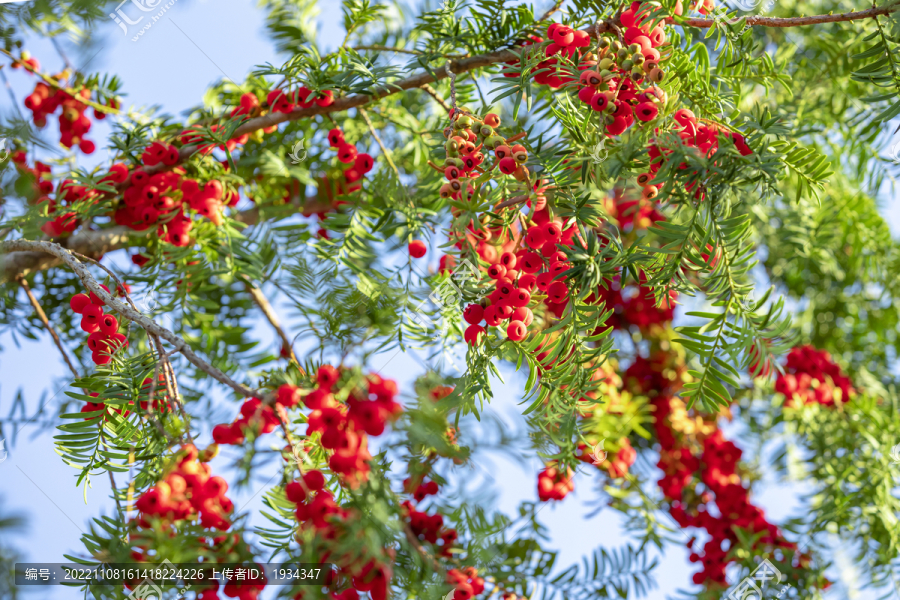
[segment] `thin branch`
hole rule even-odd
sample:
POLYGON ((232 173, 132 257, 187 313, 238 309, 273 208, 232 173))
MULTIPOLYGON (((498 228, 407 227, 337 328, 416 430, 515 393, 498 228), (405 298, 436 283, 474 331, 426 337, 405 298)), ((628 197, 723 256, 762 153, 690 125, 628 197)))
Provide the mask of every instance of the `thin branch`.
POLYGON ((398 179, 398 181, 402 183, 401 175, 392 158, 391 154, 382 141, 371 121, 366 110, 361 106, 357 109, 365 121, 371 134, 376 141, 381 150, 383 155, 394 172, 398 179))
POLYGON ((504 201, 495 206, 495 210, 499 210, 507 207, 523 203, 529 200, 531 196, 518 196, 504 201))
MULTIPOLYGON (((845 22, 866 19, 881 15, 886 15, 900 10, 900 3, 895 2, 881 7, 875 7, 862 11, 823 15, 783 18, 778 18, 758 16, 749 16, 737 19, 732 24, 742 22, 752 26, 783 28, 838 22, 845 22)), ((666 22, 680 25, 701 28, 707 28, 715 26, 717 21, 712 19, 701 19, 697 18, 681 19, 667 18, 666 22)))
POLYGON ((423 84, 420 88, 426 92, 434 98, 448 113, 451 112, 452 108, 444 99, 440 97, 440 96, 434 88, 428 84, 423 84))
POLYGON ((261 310, 278 335, 282 342, 282 347, 290 353, 290 359, 299 364, 299 363, 293 350, 291 340, 284 330, 273 308, 265 296, 260 289, 246 282, 245 285, 252 298, 261 310))
POLYGON ((244 397, 263 397, 264 392, 251 389, 233 380, 223 372, 198 357, 187 342, 173 333, 117 299, 103 289, 86 268, 70 251, 58 244, 50 242, 21 240, 0 241, 0 252, 20 251, 33 252, 46 252, 59 258, 73 270, 87 289, 95 294, 109 307, 117 313, 135 322, 150 334, 155 335, 167 341, 183 354, 188 361, 218 381, 230 387, 244 397))
POLYGON ((70 359, 58 335, 42 308, 42 307, 32 292, 25 278, 21 276, 16 278, 27 295, 32 306, 58 348, 65 362, 76 379, 79 378, 79 374, 70 359))
POLYGON ((40 78, 48 85, 54 88, 62 91, 71 96, 81 103, 91 107, 100 112, 117 115, 120 111, 114 108, 100 104, 82 96, 78 90, 64 86, 58 81, 51 77, 35 69, 29 64, 17 58, 7 50, 0 48, 0 53, 4 54, 10 58, 14 63, 19 65, 40 78))
POLYGON ((154 335, 152 338, 156 346, 159 357, 157 364, 161 363, 163 372, 164 381, 166 385, 167 392, 172 399, 180 413, 185 425, 185 433, 189 443, 194 444, 190 429, 190 422, 188 418, 182 402, 181 402, 174 370, 169 359, 169 355, 165 352, 159 337, 154 335))

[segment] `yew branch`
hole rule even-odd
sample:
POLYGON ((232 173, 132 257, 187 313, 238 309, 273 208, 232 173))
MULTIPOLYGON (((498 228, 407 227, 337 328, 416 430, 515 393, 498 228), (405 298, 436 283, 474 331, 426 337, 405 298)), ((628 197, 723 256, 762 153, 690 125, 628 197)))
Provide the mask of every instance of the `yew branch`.
POLYGON ((156 336, 170 343, 192 364, 218 381, 230 387, 242 396, 249 397, 262 397, 265 392, 252 389, 233 380, 220 370, 198 357, 187 342, 105 291, 89 272, 84 264, 75 257, 71 251, 56 243, 41 241, 11 240, 0 242, 0 252, 20 251, 25 252, 43 252, 54 256, 73 270, 87 289, 97 295, 112 310, 138 324, 151 335, 156 336))

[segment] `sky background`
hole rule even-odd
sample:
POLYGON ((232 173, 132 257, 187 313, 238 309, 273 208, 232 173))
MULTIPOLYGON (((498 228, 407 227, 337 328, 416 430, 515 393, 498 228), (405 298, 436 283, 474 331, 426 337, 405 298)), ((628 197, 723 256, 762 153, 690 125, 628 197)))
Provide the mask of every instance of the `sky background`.
MULTIPOLYGON (((208 85, 224 77, 240 82, 255 65, 284 62, 265 35, 263 13, 252 0, 177 0, 173 7, 136 42, 131 42, 136 26, 126 36, 110 19, 93 33, 89 50, 63 40, 63 47, 71 62, 87 72, 104 72, 117 75, 122 79, 126 107, 160 105, 166 113, 178 114, 199 102, 208 85)), ((32 423, 17 429, 15 446, 6 427, 8 458, 0 464, 0 501, 3 514, 18 513, 27 518, 27 526, 10 540, 29 562, 58 562, 63 554, 81 551, 80 535, 88 528, 91 519, 113 510, 108 479, 99 477, 86 492, 76 486, 76 471, 64 465, 53 449, 52 431, 42 433, 32 423)), ((582 472, 576 481, 576 491, 562 502, 545 505, 539 516, 551 534, 546 548, 558 550, 560 567, 579 561, 597 547, 616 548, 627 542, 619 515, 608 508, 597 510, 597 478, 582 472)), ((0 337, 0 415, 6 416, 18 391, 24 395, 29 418, 42 406, 48 418, 54 416, 70 375, 47 336, 36 342, 22 341, 18 346, 7 334, 0 337)), ((494 506, 511 516, 521 500, 536 500, 536 473, 543 467, 537 457, 520 463, 497 453, 482 457, 468 477, 470 486, 494 486, 499 493, 494 506)), ((682 546, 669 545, 655 573, 657 587, 647 596, 654 600, 672 596, 679 590, 696 590, 689 577, 698 569, 687 561, 688 551, 682 546)), ((754 489, 753 501, 764 507, 770 520, 777 523, 797 514, 802 486, 767 479, 754 489)), ((526 377, 504 368, 505 385, 497 380, 491 411, 513 431, 525 430, 518 405, 526 377)), ((395 379, 406 391, 422 371, 421 360, 408 354, 391 352, 374 359, 373 370, 395 379)), ((273 461, 248 490, 229 493, 238 508, 253 513, 260 509, 262 492, 270 487, 279 466, 273 461)), ((328 51, 343 37, 338 1, 321 2, 319 43, 328 51)), ((59 71, 64 63, 50 42, 35 38, 27 47, 41 62, 44 70, 59 71)), ((20 104, 34 86, 34 79, 20 71, 7 70, 12 90, 20 104)), ((29 597, 51 600, 81 597, 76 590, 54 587, 30 589, 29 597)), ((840 575, 844 581, 825 596, 833 598, 853 594, 854 568, 845 560, 840 575)), ((96 123, 89 137, 97 142, 98 150, 87 164, 108 161, 103 145, 109 122, 96 123)), ((899 204, 891 198, 882 207, 896 236, 900 222, 899 204)), ((0 109, 6 117, 13 111, 8 94, 0 89, 0 109)), ((257 330, 264 343, 275 344, 267 323, 260 322, 257 330)), ((226 471, 230 449, 212 463, 215 472, 226 471)), ((724 427, 730 440, 740 436, 734 424, 724 427)), ((436 264, 438 254, 431 250, 429 260, 436 264)), ((124 253, 120 251, 109 259, 121 261, 124 253)), ((234 414, 237 404, 231 404, 226 414, 234 414)), ((235 401, 222 393, 224 403, 235 401)), ((208 435, 198 445, 211 442, 208 435)))

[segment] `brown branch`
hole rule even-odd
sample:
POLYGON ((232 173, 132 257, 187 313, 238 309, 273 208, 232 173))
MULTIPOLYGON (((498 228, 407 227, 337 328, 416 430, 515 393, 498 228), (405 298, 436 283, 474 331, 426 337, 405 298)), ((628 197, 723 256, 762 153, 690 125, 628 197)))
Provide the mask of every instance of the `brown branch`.
MULTIPOLYGON (((820 24, 836 22, 843 22, 866 19, 888 14, 900 10, 900 3, 892 3, 881 7, 875 7, 862 11, 823 15, 783 18, 778 18, 758 16, 750 16, 738 19, 730 24, 743 22, 748 25, 778 28, 785 28, 820 24)), ((711 19, 690 18, 677 20, 670 18, 666 22, 690 27, 707 28, 715 26, 718 21, 711 19)))
POLYGON ((68 249, 51 242, 20 240, 0 241, 0 252, 20 251, 29 252, 44 252, 55 256, 72 269, 87 289, 97 295, 112 310, 138 324, 151 335, 155 335, 173 345, 192 364, 218 381, 230 387, 242 396, 249 397, 262 397, 264 392, 251 389, 233 380, 220 370, 199 358, 184 340, 134 309, 118 300, 103 289, 86 268, 68 249))
POLYGON ((401 175, 393 160, 390 152, 385 146, 369 118, 367 111, 363 107, 359 107, 358 111, 365 121, 372 137, 375 139, 384 157, 394 172, 398 179, 398 181, 402 183, 401 175))
POLYGON ((47 317, 40 304, 32 292, 24 276, 19 276, 17 280, 27 295, 32 306, 45 327, 53 339, 63 358, 76 379, 80 376, 70 359, 57 333, 47 317))
POLYGON ((449 113, 453 108, 441 97, 433 87, 427 84, 423 84, 423 85, 419 87, 430 95, 449 113))
POLYGON ((185 425, 185 433, 189 443, 195 445, 190 430, 190 423, 187 414, 181 401, 174 369, 169 359, 169 355, 165 352, 159 337, 155 335, 150 335, 156 346, 159 357, 157 364, 157 368, 162 362, 162 371, 167 393, 172 399, 180 413, 185 425))
POLYGON ((517 196, 502 202, 495 207, 495 210, 499 210, 507 207, 523 203, 529 200, 531 196, 517 196))
POLYGON ((290 353, 290 357, 295 363, 299 363, 293 350, 291 340, 284 330, 273 308, 261 290, 252 285, 247 281, 245 285, 252 298, 261 310, 266 318, 275 330, 282 342, 282 347, 290 353))

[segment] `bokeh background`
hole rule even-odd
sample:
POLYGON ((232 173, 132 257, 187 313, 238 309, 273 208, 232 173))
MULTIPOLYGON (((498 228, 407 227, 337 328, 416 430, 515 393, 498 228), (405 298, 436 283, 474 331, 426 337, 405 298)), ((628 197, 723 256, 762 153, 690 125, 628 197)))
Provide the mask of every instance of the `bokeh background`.
MULTIPOLYGON (((156 107, 175 116, 200 102, 209 83, 225 78, 240 82, 255 65, 284 62, 266 35, 263 10, 252 0, 177 0, 164 16, 135 43, 111 19, 98 23, 90 38, 80 45, 60 36, 58 49, 46 38, 32 36, 26 48, 41 61, 44 71, 59 72, 67 60, 83 71, 117 74, 123 82, 125 106, 156 107)), ((54 452, 53 429, 40 426, 53 420, 71 376, 48 336, 36 341, 15 339, 6 331, 0 335, 0 412, 8 455, 0 465, 0 515, 15 513, 25 516, 26 526, 5 537, 28 562, 60 562, 65 554, 81 551, 80 535, 89 527, 90 519, 113 510, 108 479, 98 477, 86 491, 76 484, 76 471, 65 465, 54 452)), ((546 548, 559 550, 558 569, 579 561, 597 547, 618 548, 628 541, 620 514, 603 506, 600 477, 586 470, 577 477, 575 493, 561 502, 544 506, 538 516, 547 528, 546 548)), ((465 479, 466 488, 481 493, 480 500, 513 517, 521 500, 536 500, 536 473, 543 467, 538 457, 489 450, 481 452, 465 479)), ((658 555, 659 565, 654 571, 656 584, 647 597, 658 600, 696 589, 690 578, 696 567, 687 561, 686 533, 675 531, 675 542, 658 555)), ((525 375, 503 368, 504 382, 494 381, 495 399, 489 410, 509 435, 525 434, 524 420, 519 414, 525 375)), ((798 497, 807 491, 801 483, 765 477, 754 489, 753 501, 765 508, 771 521, 779 523, 799 511, 798 497)), ((374 359, 372 369, 398 381, 404 391, 411 392, 413 380, 424 371, 423 359, 412 352, 390 351, 374 359)), ((825 597, 874 598, 876 594, 860 590, 855 570, 842 552, 840 539, 826 540, 837 552, 831 578, 837 581, 825 597)), ((8 90, 0 90, 0 109, 6 118, 18 109, 28 114, 20 103, 33 88, 35 79, 21 70, 3 69, 8 78, 8 90)), ((278 460, 272 460, 268 468, 260 471, 250 487, 230 493, 237 507, 254 514, 262 507, 261 497, 277 473, 278 460)), ((319 42, 324 51, 334 48, 342 38, 340 3, 335 0, 320 1, 319 42)), ((90 137, 99 145, 96 154, 81 163, 88 166, 109 161, 104 145, 110 122, 96 122, 90 137)), ((81 597, 77 590, 57 587, 25 588, 27 597, 55 600, 81 597)), ((885 194, 882 209, 895 235, 900 231, 900 202, 885 194)), ((223 423, 236 411, 235 399, 219 389, 223 423)), ((257 322, 258 338, 272 347, 277 346, 267 322, 257 322)), ((214 469, 227 477, 231 448, 214 461, 214 469)), ((740 425, 727 424, 725 433, 740 445, 740 425)), ((121 250, 107 259, 126 266, 128 257, 121 250)), ((290 311, 281 304, 277 307, 290 332, 290 311)), ((427 258, 436 265, 439 253, 430 251, 427 258)), ((897 141, 885 136, 886 152, 897 141)), ((765 470, 767 448, 762 450, 760 462, 765 470)), ((211 442, 207 431, 200 444, 211 442)))

